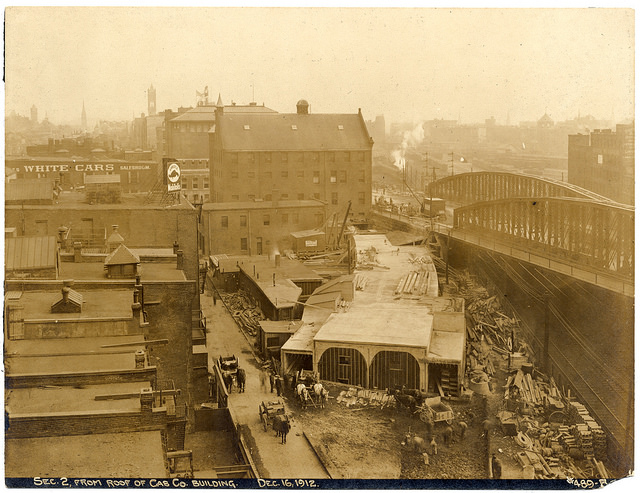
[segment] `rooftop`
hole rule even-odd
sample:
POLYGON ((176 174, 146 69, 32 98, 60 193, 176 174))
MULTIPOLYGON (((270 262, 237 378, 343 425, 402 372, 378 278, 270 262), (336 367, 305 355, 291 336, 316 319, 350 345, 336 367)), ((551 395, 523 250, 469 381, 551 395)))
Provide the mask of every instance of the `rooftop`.
POLYGON ((262 209, 275 208, 280 209, 310 207, 320 207, 326 204, 320 200, 311 199, 309 200, 279 200, 274 203, 274 201, 266 201, 262 200, 256 201, 229 202, 211 203, 205 203, 203 206, 203 210, 223 211, 228 210, 257 209, 262 209))
MULTIPOLYGON (((175 262, 170 263, 160 262, 144 262, 143 260, 138 269, 143 283, 146 281, 185 281, 186 277, 182 270, 178 270, 175 262)), ((80 263, 70 262, 60 262, 60 278, 83 280, 99 280, 110 281, 105 277, 104 264, 101 262, 84 262, 80 263)), ((140 250, 132 249, 136 253, 140 250)))
POLYGON ((156 431, 130 433, 110 433, 93 435, 63 436, 21 439, 10 439, 5 442, 5 476, 10 477, 19 477, 118 478, 162 478, 167 476, 164 460, 161 431, 156 431))
MULTIPOLYGON (((25 320, 76 320, 100 318, 113 319, 131 319, 132 315, 133 289, 119 289, 85 290, 75 288, 83 297, 82 313, 51 313, 51 305, 61 299, 61 290, 41 291, 23 291, 19 301, 24 308, 25 320)), ((99 264, 102 272, 102 265, 99 264)))
POLYGON ((29 236, 25 237, 15 237, 5 238, 5 271, 21 270, 31 270, 55 268, 57 264, 57 239, 53 236, 29 236))
POLYGON ((5 391, 6 410, 11 414, 67 413, 75 414, 79 412, 122 411, 140 412, 140 396, 124 399, 96 400, 94 396, 109 394, 138 394, 142 388, 150 388, 150 382, 139 382, 117 383, 97 385, 90 385, 83 387, 72 387, 58 386, 23 388, 16 388, 5 391))
MULTIPOLYGON (((190 110, 170 120, 170 122, 191 122, 189 121, 198 122, 214 122, 216 106, 209 104, 211 105, 205 105, 197 106, 190 110)), ((277 113, 276 111, 266 107, 263 105, 228 105, 224 107, 224 113, 277 113)))
POLYGON ((53 181, 45 179, 19 179, 5 183, 5 204, 19 203, 30 201, 45 201, 52 203, 54 198, 53 187, 53 181))
POLYGON ((225 114, 222 115, 217 127, 221 133, 222 147, 226 150, 258 151, 263 150, 301 150, 306 151, 315 150, 319 151, 342 150, 368 150, 371 145, 370 138, 360 114, 271 114, 227 113, 225 107, 225 114))

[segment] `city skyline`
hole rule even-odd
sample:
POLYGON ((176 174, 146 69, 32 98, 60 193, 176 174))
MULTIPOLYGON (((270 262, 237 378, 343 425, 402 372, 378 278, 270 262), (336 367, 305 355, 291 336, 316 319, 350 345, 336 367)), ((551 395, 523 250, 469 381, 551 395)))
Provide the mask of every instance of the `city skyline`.
POLYGON ((128 120, 147 111, 146 91, 152 84, 157 90, 157 111, 196 105, 196 93, 209 86, 209 100, 214 103, 220 93, 225 104, 256 101, 280 112, 294 112, 297 99, 309 100, 311 112, 354 113, 361 107, 366 120, 383 113, 388 121, 417 121, 440 118, 477 124, 494 115, 498 123, 538 120, 546 111, 556 122, 590 114, 599 119, 626 119, 634 117, 634 21, 632 9, 387 9, 249 8, 70 8, 12 7, 6 11, 6 111, 27 115, 33 104, 54 123, 78 124, 84 100, 90 128, 99 120, 128 120))

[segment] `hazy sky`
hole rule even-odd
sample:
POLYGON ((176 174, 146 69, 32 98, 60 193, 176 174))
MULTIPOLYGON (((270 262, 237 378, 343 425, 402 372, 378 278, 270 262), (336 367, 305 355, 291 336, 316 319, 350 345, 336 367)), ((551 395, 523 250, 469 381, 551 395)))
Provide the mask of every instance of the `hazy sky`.
POLYGON ((538 119, 546 110, 556 121, 590 113, 599 118, 628 118, 634 115, 634 15, 631 9, 463 9, 364 8, 360 9, 316 8, 147 8, 15 7, 6 9, 6 108, 27 116, 32 103, 38 107, 40 120, 47 114, 52 122, 79 124, 83 99, 90 125, 97 119, 122 120, 146 112, 146 91, 151 83, 157 90, 157 110, 195 105, 197 92, 208 86, 211 100, 221 94, 224 102, 249 103, 255 84, 255 100, 281 112, 295 112, 295 103, 302 98, 309 100, 311 112, 355 113, 361 107, 366 120, 383 113, 388 121, 460 117, 463 123, 479 122, 493 115, 503 124, 509 111, 511 122, 538 119))

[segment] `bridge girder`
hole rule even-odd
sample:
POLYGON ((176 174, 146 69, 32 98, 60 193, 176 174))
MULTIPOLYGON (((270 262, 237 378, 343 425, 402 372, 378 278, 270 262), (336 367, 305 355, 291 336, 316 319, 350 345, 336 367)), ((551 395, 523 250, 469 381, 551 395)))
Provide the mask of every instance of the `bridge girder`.
POLYGON ((507 243, 520 245, 532 251, 543 250, 547 256, 587 266, 595 270, 624 279, 633 279, 634 271, 634 208, 612 202, 605 203, 575 198, 543 197, 525 198, 521 197, 480 202, 454 209, 453 228, 467 230, 486 235, 490 235, 507 243))
POLYGON ((477 172, 459 174, 443 178, 429 184, 429 196, 437 197, 463 204, 468 204, 476 202, 521 197, 571 197, 582 198, 605 202, 612 202, 611 200, 595 193, 572 184, 530 175, 504 172, 477 172))

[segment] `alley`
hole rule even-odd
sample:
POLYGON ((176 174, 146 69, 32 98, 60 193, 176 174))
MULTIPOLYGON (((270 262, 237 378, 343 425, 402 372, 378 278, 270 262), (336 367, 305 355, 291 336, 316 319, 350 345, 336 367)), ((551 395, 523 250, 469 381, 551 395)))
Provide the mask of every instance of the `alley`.
MULTIPOLYGON (((260 387, 260 367, 253 354, 250 345, 221 301, 214 304, 209 290, 201 298, 201 308, 207 320, 207 344, 210 371, 218 356, 235 355, 238 359, 240 368, 244 368, 246 372, 246 384, 244 393, 238 393, 235 386, 229 397, 229 406, 241 426, 245 425, 250 430, 251 438, 248 443, 255 444, 256 449, 251 449, 251 454, 261 476, 265 478, 329 478, 327 472, 307 441, 299 424, 293 419, 291 430, 287 437, 287 443, 283 445, 273 430, 264 431, 258 412, 259 404, 263 401, 277 398, 275 393, 270 393, 268 382, 265 390, 260 387)), ((285 399, 287 413, 292 410, 289 401, 285 399)))

